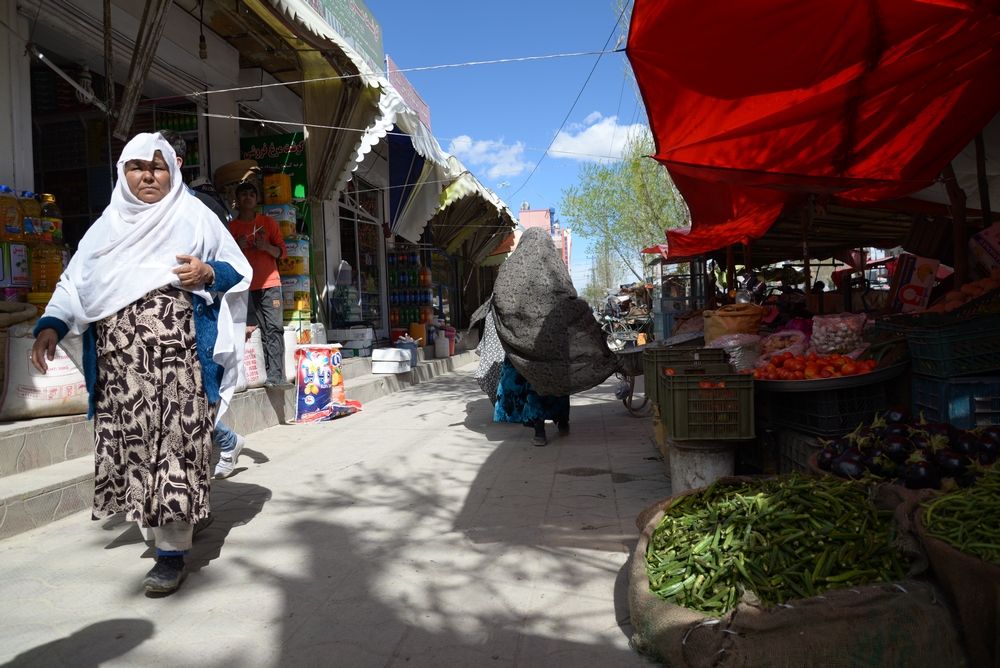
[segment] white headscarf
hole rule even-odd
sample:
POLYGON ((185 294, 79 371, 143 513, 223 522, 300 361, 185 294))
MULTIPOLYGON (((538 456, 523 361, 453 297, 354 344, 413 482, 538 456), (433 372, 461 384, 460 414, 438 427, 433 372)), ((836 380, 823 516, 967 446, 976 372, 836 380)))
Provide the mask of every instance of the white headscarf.
MULTIPOLYGON (((66 323, 73 334, 82 334, 89 325, 117 312, 153 290, 169 285, 183 289, 173 270, 180 266, 176 255, 191 255, 205 262, 219 261, 228 263, 244 278, 222 296, 213 358, 224 370, 221 386, 222 404, 217 416, 223 415, 233 394, 243 361, 248 290, 253 270, 235 241, 216 216, 185 188, 172 146, 158 133, 136 135, 125 147, 117 164, 118 178, 109 206, 83 237, 76 252, 56 287, 45 313, 66 323), (159 149, 170 170, 170 192, 155 204, 144 203, 130 192, 125 176, 125 164, 131 160, 152 160, 159 149)), ((212 305, 219 294, 202 289, 190 291, 212 305)))

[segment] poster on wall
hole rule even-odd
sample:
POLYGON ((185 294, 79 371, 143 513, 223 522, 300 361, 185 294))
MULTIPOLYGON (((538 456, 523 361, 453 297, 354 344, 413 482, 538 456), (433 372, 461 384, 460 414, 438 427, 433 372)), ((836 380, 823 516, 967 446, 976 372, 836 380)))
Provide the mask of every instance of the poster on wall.
POLYGON ((303 198, 307 197, 307 177, 304 133, 283 134, 241 139, 241 158, 256 160, 260 168, 276 168, 291 177, 294 198, 303 198))
POLYGON ((307 2, 323 19, 365 62, 375 74, 385 75, 384 60, 384 51, 381 26, 363 0, 307 0, 307 2))

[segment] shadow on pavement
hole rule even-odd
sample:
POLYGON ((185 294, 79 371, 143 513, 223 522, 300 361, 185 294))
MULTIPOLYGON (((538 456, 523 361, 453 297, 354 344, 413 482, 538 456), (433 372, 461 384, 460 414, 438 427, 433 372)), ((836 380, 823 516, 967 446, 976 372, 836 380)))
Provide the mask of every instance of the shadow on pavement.
POLYGON ((86 626, 67 637, 52 641, 22 653, 4 665, 11 668, 50 668, 54 666, 95 667, 128 653, 152 636, 155 628, 151 622, 141 619, 111 619, 86 626))

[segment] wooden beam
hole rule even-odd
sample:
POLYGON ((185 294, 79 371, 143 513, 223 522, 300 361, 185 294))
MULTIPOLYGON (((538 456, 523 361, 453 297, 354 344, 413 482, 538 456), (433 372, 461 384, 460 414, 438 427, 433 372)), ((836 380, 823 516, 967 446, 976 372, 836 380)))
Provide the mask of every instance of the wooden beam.
POLYGON ((980 198, 980 206, 982 213, 982 220, 984 229, 992 225, 992 219, 989 195, 989 185, 986 173, 986 169, 985 146, 982 131, 975 137, 976 159, 978 186, 980 198))
POLYGON ((967 198, 966 194, 958 184, 953 167, 950 162, 941 173, 951 202, 953 228, 954 262, 954 289, 959 288, 966 283, 968 270, 967 261, 968 234, 966 216, 966 206, 967 198))
POLYGON ((812 225, 814 210, 814 197, 810 195, 804 208, 802 214, 802 239, 804 283, 804 291, 806 308, 810 309, 811 289, 811 278, 809 248, 809 230, 812 225))
POLYGON ((127 79, 125 85, 116 127, 113 133, 115 137, 123 141, 128 141, 136 110, 164 28, 172 0, 146 0, 127 79))
POLYGON ((731 244, 726 247, 726 284, 727 290, 731 292, 736 289, 736 276, 734 252, 734 246, 731 244))

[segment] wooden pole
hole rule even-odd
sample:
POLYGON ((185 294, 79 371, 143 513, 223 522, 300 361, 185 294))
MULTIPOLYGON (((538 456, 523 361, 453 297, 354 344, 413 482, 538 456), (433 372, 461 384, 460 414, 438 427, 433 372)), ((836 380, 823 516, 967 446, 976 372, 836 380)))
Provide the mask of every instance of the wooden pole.
POLYGON ((808 238, 809 234, 809 229, 812 224, 814 210, 813 201, 813 196, 810 195, 801 216, 802 228, 803 268, 805 282, 804 286, 804 290, 806 309, 811 309, 811 277, 808 238))
POLYGON ((743 254, 744 266, 746 271, 750 271, 752 266, 751 247, 750 243, 743 243, 743 254))
POLYGON ((731 244, 726 247, 726 284, 727 290, 731 292, 736 289, 736 277, 734 251, 733 245, 731 244))
POLYGON ((942 175, 951 203, 953 227, 954 267, 954 289, 958 289, 966 283, 968 270, 967 265, 967 253, 968 237, 966 217, 966 208, 967 196, 958 184, 953 167, 950 163, 943 170, 942 175))
POLYGON ((982 216, 983 228, 989 228, 992 224, 992 219, 989 195, 989 185, 986 174, 986 168, 985 147, 982 131, 975 137, 976 159, 978 186, 980 198, 980 205, 982 216))

